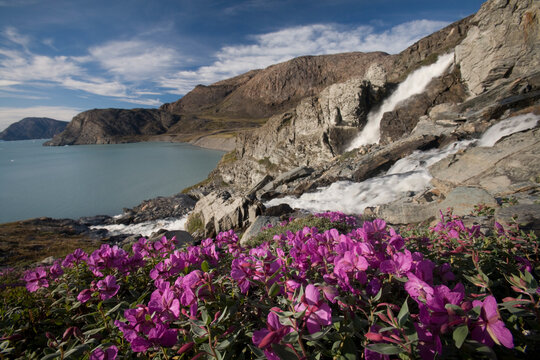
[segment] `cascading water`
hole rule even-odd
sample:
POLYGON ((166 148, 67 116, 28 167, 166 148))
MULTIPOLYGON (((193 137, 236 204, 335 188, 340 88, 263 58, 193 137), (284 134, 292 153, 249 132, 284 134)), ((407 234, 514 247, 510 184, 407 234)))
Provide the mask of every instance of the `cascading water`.
POLYGON ((431 178, 428 167, 449 155, 474 144, 481 146, 492 146, 500 139, 513 133, 530 129, 535 127, 540 119, 540 115, 526 114, 513 117, 502 121, 489 128, 479 140, 467 140, 456 142, 442 149, 434 149, 427 151, 417 151, 398 161, 382 176, 375 177, 359 183, 344 181, 340 181, 313 193, 305 193, 299 198, 290 197, 278 198, 265 203, 266 207, 286 203, 292 207, 307 210, 312 212, 339 211, 350 214, 361 214, 366 207, 388 203, 396 200, 410 192, 418 192, 428 188, 431 178))
POLYGON ((422 93, 433 78, 442 75, 443 73, 453 61, 455 55, 451 53, 439 57, 437 61, 431 65, 420 68, 409 75, 388 98, 384 100, 381 106, 368 114, 368 120, 365 126, 361 132, 350 144, 347 151, 357 148, 363 145, 378 143, 380 136, 380 122, 384 113, 393 110, 397 104, 416 94, 422 93))

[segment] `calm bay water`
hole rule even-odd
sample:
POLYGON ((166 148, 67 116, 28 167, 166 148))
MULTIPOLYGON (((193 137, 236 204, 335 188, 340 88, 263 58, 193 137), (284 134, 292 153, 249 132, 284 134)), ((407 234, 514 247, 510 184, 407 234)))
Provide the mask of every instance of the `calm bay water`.
POLYGON ((100 214, 113 215, 121 213, 123 207, 132 207, 144 200, 159 196, 173 195, 186 187, 205 179, 209 172, 215 167, 224 152, 204 149, 181 143, 145 143, 102 145, 84 145, 57 147, 42 147, 43 140, 0 142, 0 223, 44 216, 59 218, 75 218, 100 214))

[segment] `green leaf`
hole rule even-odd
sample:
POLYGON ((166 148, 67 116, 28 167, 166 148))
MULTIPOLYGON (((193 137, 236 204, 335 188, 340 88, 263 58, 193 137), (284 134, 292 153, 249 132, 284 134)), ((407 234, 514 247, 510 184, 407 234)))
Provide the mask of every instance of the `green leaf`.
POLYGON ((402 352, 401 348, 398 346, 393 344, 383 343, 378 343, 376 344, 370 344, 366 347, 370 350, 384 355, 396 355, 402 352))
POLYGON ((272 344, 272 348, 279 358, 283 360, 298 360, 298 358, 294 352, 288 347, 278 344, 272 344))
POLYGON ((129 304, 125 301, 122 301, 119 303, 111 309, 107 311, 105 315, 108 316, 117 311, 121 306, 125 304, 125 305, 129 304))
POLYGON ((192 325, 191 327, 191 331, 198 337, 207 337, 208 332, 207 331, 206 329, 201 328, 197 326, 192 325))
POLYGON ((268 292, 268 296, 272 298, 278 295, 280 291, 280 287, 276 281, 271 287, 268 292))
POLYGON ((376 297, 371 298, 374 299, 372 300, 378 302, 380 299, 382 295, 382 286, 381 288, 375 296, 376 297))
POLYGON ((408 302, 407 304, 408 296, 403 303, 403 304, 397 317, 399 326, 402 328, 408 319, 410 314, 409 315, 409 311, 408 302))
POLYGON ((266 357, 263 351, 260 349, 250 344, 248 344, 248 346, 254 355, 259 359, 266 359, 266 357))
POLYGON ((206 309, 202 309, 201 312, 201 317, 204 324, 206 325, 210 324, 211 319, 210 318, 206 309))
POLYGON ((209 272, 210 268, 209 264, 206 260, 204 261, 203 261, 201 265, 201 269, 205 272, 209 272))
POLYGON ((82 352, 90 348, 85 344, 81 344, 69 350, 64 353, 64 357, 67 358, 72 355, 76 353, 82 352))
POLYGON ((98 328, 86 331, 82 334, 85 336, 91 336, 103 331, 105 328, 106 327, 101 327, 99 328, 98 328))
POLYGON ((283 337, 282 341, 286 343, 295 343, 298 341, 299 335, 297 331, 294 331, 289 333, 283 337))
POLYGON ((468 329, 467 325, 462 325, 458 327, 453 331, 453 337, 455 344, 458 349, 462 346, 469 332, 468 329))
POLYGON ((355 343, 353 339, 349 337, 343 341, 343 345, 341 349, 341 356, 348 360, 353 360, 357 359, 357 351, 355 343))

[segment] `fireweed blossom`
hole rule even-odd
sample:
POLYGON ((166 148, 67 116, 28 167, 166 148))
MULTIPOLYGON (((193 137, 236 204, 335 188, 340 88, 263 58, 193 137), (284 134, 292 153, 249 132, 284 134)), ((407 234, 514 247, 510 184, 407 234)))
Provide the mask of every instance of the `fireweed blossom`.
POLYGON ((116 278, 112 275, 107 275, 104 280, 101 280, 97 282, 97 289, 99 292, 101 300, 106 300, 111 298, 117 294, 120 288, 120 287, 116 282, 116 278))
POLYGON ((490 295, 485 298, 483 302, 478 300, 473 301, 473 307, 480 306, 481 308, 481 313, 477 322, 473 324, 473 329, 471 333, 471 337, 476 340, 491 347, 495 344, 502 345, 510 349, 514 347, 512 334, 505 326, 504 322, 500 318, 497 307, 496 298, 490 295))
POLYGON ((148 349, 161 346, 166 347, 171 347, 177 343, 177 329, 170 329, 150 312, 148 307, 138 304, 137 308, 125 310, 124 315, 126 319, 126 323, 117 320, 113 323, 123 332, 125 338, 130 344, 133 352, 146 352, 148 349))
POLYGON ((49 283, 47 277, 47 273, 45 269, 41 267, 30 271, 29 271, 24 275, 24 279, 26 282, 26 287, 29 292, 35 292, 40 288, 49 287, 49 283))
POLYGON ((93 351, 90 357, 90 360, 115 360, 117 356, 118 352, 118 348, 113 345, 111 346, 105 350, 104 351, 101 347, 93 351))
POLYGON ((253 333, 252 340, 253 344, 271 354, 271 355, 278 356, 274 354, 271 348, 271 344, 275 343, 276 344, 280 342, 284 336, 293 331, 291 327, 282 325, 279 320, 279 316, 275 313, 283 311, 276 307, 272 307, 267 317, 267 328, 258 330, 253 333))
POLYGON ((331 317, 332 310, 326 302, 321 301, 319 290, 314 285, 310 284, 306 287, 304 296, 295 307, 296 312, 305 312, 304 319, 309 333, 312 334, 320 331, 322 326, 327 326, 332 324, 331 317))
POLYGON ((67 255, 63 261, 62 264, 63 267, 68 267, 68 268, 73 266, 73 264, 77 264, 88 261, 88 254, 81 249, 77 249, 72 253, 67 255))

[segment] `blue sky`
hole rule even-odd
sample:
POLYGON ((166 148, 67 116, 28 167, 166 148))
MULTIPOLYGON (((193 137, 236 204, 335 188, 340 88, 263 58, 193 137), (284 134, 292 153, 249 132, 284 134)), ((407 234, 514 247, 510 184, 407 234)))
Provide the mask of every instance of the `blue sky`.
POLYGON ((45 116, 68 121, 77 113, 88 109, 114 107, 120 108, 159 107, 162 103, 175 101, 198 84, 208 84, 257 68, 261 68, 299 56, 355 51, 383 51, 397 53, 424 36, 477 11, 483 2, 478 0, 435 1, 431 0, 247 0, 243 1, 177 0, 0 0, 0 130, 26 116, 45 116))

